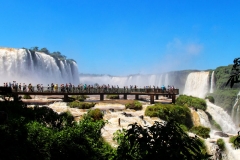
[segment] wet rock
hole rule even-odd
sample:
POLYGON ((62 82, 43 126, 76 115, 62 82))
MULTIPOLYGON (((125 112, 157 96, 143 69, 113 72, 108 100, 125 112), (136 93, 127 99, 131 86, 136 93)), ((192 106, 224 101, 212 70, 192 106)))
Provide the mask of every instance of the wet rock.
POLYGON ((121 113, 127 117, 133 117, 132 114, 129 114, 125 112, 121 113))
POLYGON ((138 117, 143 120, 144 118, 144 116, 142 115, 138 117))
POLYGON ((110 108, 109 110, 112 112, 114 112, 114 109, 110 108))
POLYGON ((223 132, 219 131, 220 132, 215 132, 214 135, 217 135, 221 137, 229 137, 229 135, 223 132))

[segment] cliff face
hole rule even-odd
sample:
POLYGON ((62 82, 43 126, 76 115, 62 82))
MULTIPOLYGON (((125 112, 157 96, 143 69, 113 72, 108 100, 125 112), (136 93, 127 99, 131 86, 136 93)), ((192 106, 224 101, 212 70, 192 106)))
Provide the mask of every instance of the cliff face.
POLYGON ((51 56, 41 52, 30 52, 29 50, 23 49, 4 48, 0 48, 0 77, 1 75, 0 83, 2 84, 8 82, 16 81, 19 83, 31 83, 36 84, 38 83, 46 85, 50 83, 68 83, 79 84, 78 70, 76 62, 70 62, 65 60, 61 60, 54 58, 51 56))

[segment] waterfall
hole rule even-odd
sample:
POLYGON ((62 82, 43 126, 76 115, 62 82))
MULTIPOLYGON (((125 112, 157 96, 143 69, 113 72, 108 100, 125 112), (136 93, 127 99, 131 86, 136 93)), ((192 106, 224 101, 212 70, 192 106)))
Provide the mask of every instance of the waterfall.
POLYGON ((210 93, 213 93, 214 91, 215 84, 214 71, 213 71, 211 75, 211 79, 210 88, 210 93))
POLYGON ((235 101, 235 102, 232 108, 231 115, 231 116, 233 120, 236 125, 239 125, 240 121, 240 117, 238 116, 240 116, 239 107, 239 102, 240 90, 239 93, 238 93, 236 98, 235 101))
POLYGON ((211 128, 211 124, 210 123, 207 115, 203 110, 199 109, 198 108, 197 113, 200 119, 200 124, 205 127, 211 128))
POLYGON ((80 78, 80 83, 84 84, 95 85, 93 84, 97 83, 100 85, 106 84, 113 85, 117 85, 120 87, 126 86, 135 85, 139 88, 143 88, 145 86, 151 86, 160 87, 163 85, 167 86, 168 85, 172 86, 172 85, 176 88, 178 88, 181 94, 183 90, 185 85, 186 79, 190 71, 175 71, 173 72, 163 73, 159 74, 155 74, 145 75, 141 74, 125 76, 119 76, 101 75, 81 74, 80 73, 79 80, 80 78))
POLYGON ((31 83, 35 85, 40 83, 46 86, 51 83, 66 83, 79 84, 79 75, 78 71, 77 64, 74 62, 61 61, 52 57, 51 56, 41 52, 30 52, 29 50, 23 49, 0 48, 0 64, 1 62, 0 71, 0 77, 5 77, 0 80, 1 86, 3 83, 15 81, 18 83, 27 83, 25 84, 31 83))
POLYGON ((235 125, 231 118, 227 113, 227 112, 223 110, 224 109, 220 107, 213 104, 207 100, 207 109, 206 111, 211 114, 213 118, 221 127, 223 131, 224 132, 234 134, 238 133, 237 132, 237 130, 235 125))
POLYGON ((184 94, 193 96, 201 98, 204 98, 208 91, 209 85, 208 80, 209 72, 193 72, 188 75, 185 86, 183 93, 184 94))

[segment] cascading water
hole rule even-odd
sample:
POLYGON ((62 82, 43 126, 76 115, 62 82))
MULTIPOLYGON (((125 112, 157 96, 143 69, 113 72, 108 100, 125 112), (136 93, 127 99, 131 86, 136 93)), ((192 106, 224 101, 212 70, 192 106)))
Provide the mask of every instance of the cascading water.
POLYGON ((207 102, 207 109, 206 111, 211 114, 213 118, 221 127, 223 131, 223 132, 227 133, 236 134, 237 132, 237 131, 236 127, 231 118, 226 111, 222 110, 224 109, 220 107, 215 105, 208 101, 207 102))
POLYGON ((139 87, 150 86, 160 87, 163 85, 167 86, 170 85, 174 85, 174 87, 179 89, 179 90, 181 94, 185 86, 186 78, 190 72, 191 71, 174 71, 176 72, 171 72, 159 74, 145 75, 137 74, 139 75, 120 76, 100 75, 80 74, 79 79, 80 79, 80 83, 84 84, 95 85, 93 84, 97 83, 100 85, 104 84, 107 85, 107 84, 115 86, 117 85, 120 87, 126 86, 135 85, 139 88, 139 87))
POLYGON ((188 75, 185 86, 183 93, 184 94, 193 96, 201 98, 204 98, 207 93, 208 93, 209 89, 209 84, 208 80, 209 72, 193 72, 188 75))
POLYGON ((66 83, 79 84, 79 79, 78 74, 79 76, 77 65, 75 62, 61 61, 41 52, 30 52, 29 50, 23 49, 0 48, 0 64, 1 62, 0 71, 0 77, 5 77, 0 80, 1 85, 7 82, 17 81, 17 83, 31 83, 34 85, 39 83, 45 85, 52 83, 66 83))
POLYGON ((235 124, 238 125, 240 124, 240 112, 239 108, 240 104, 239 105, 240 91, 237 95, 237 97, 235 101, 235 103, 232 108, 231 115, 232 118, 235 124))
POLYGON ((211 75, 211 79, 210 88, 210 93, 213 93, 214 91, 215 84, 214 71, 213 71, 211 75))

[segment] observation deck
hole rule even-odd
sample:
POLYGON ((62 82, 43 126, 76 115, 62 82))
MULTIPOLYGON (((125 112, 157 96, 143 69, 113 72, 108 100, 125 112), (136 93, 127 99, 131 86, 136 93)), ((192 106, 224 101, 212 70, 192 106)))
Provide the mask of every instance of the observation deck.
POLYGON ((33 88, 23 90, 23 89, 7 87, 2 87, 1 85, 0 90, 0 95, 11 95, 13 96, 15 101, 17 101, 19 95, 62 95, 64 96, 63 101, 66 102, 68 101, 68 95, 99 95, 100 97, 100 101, 104 101, 104 95, 123 95, 123 98, 126 99, 128 95, 135 95, 135 99, 138 100, 140 95, 146 95, 150 96, 150 103, 154 105, 154 99, 158 100, 160 96, 164 96, 172 99, 172 103, 175 103, 176 95, 180 94, 179 93, 179 89, 165 89, 167 90, 152 88, 131 88, 133 89, 127 88, 84 88, 86 89, 76 87, 71 89, 63 87, 53 87, 55 88, 48 87, 44 87, 41 89, 37 89, 36 85, 31 87, 33 88))

